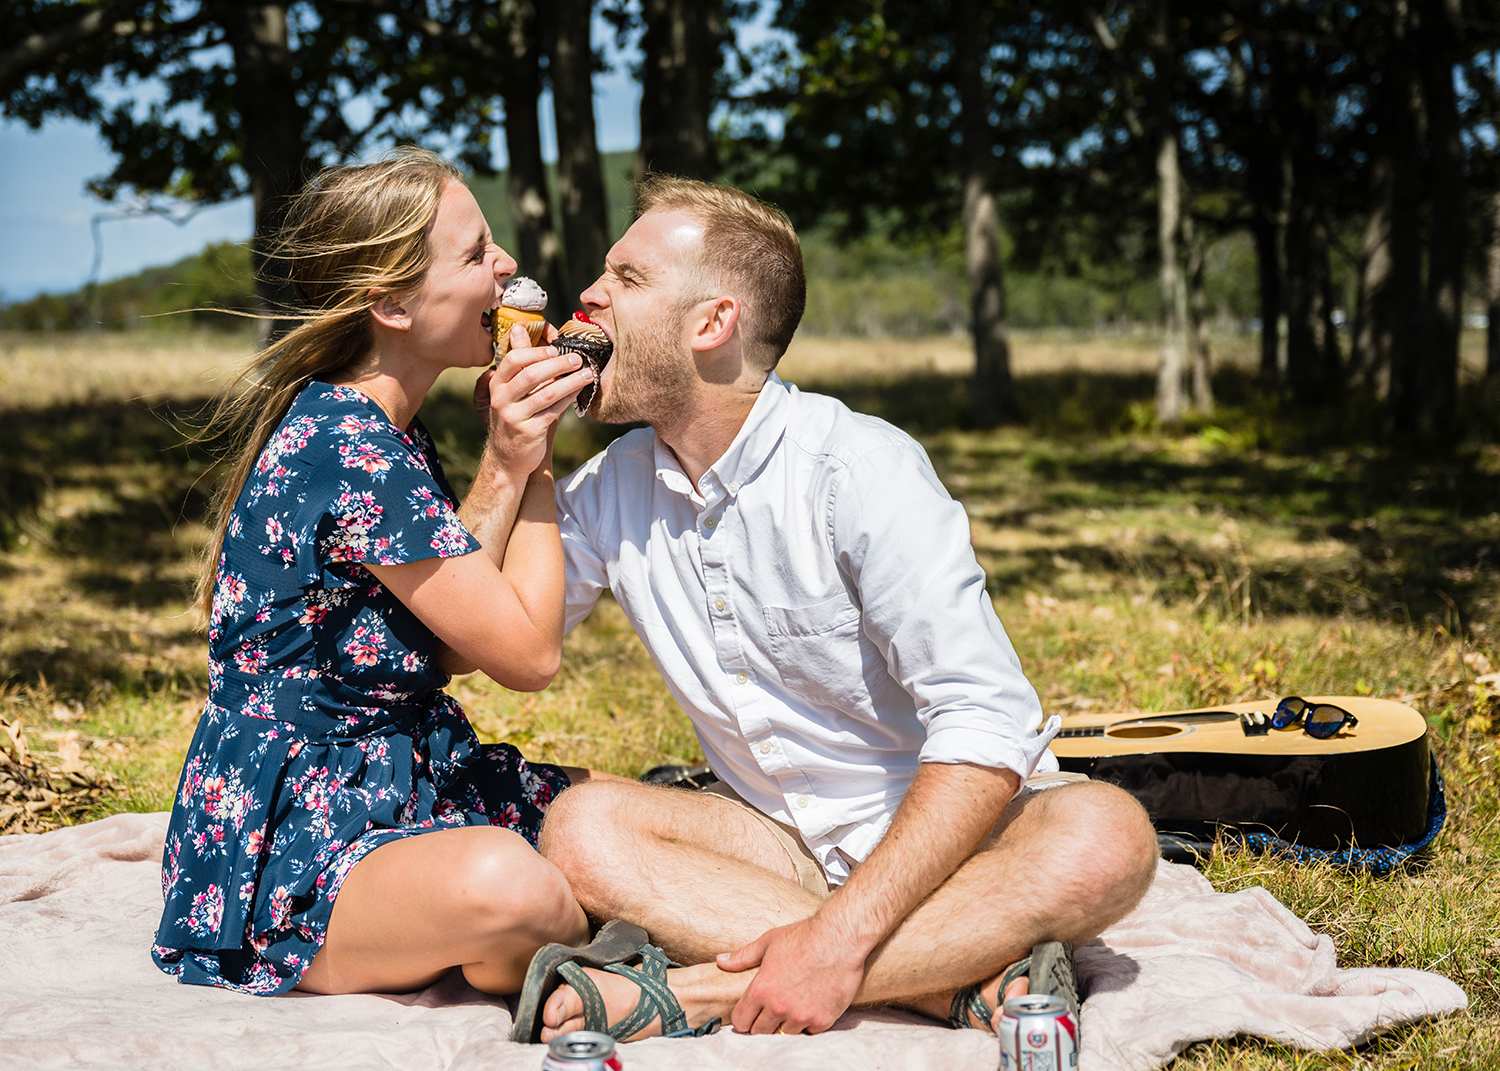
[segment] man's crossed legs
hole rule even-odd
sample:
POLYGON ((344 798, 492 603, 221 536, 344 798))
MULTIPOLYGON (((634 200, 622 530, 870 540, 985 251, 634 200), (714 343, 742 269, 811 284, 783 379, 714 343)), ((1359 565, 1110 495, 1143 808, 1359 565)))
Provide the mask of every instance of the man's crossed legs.
MULTIPOLYGON (((956 991, 976 983, 990 1008, 999 1008, 1001 974, 1043 940, 1086 942, 1136 905, 1150 884, 1158 855, 1154 832, 1144 811, 1124 791, 1097 781, 1018 793, 973 853, 899 923, 866 959, 854 1006, 895 1005, 946 1020, 956 991)), ((799 885, 789 853, 756 814, 719 795, 622 781, 576 785, 553 802, 542 832, 541 851, 564 872, 582 906, 596 919, 622 918, 644 928, 681 968, 668 972, 668 983, 693 1028, 717 1017, 727 1022, 758 971, 724 969, 714 957, 742 949, 771 930, 808 920, 824 901, 799 885)), ((565 985, 547 1001, 543 1040, 583 1025, 582 999, 565 985)), ((613 1022, 630 1011, 641 994, 634 983, 613 974, 589 970, 613 1022)), ((795 1006, 738 1026, 755 1032, 819 1030, 828 1024, 799 1021, 795 1006)), ((806 952, 814 961, 821 950, 811 945, 806 952)))

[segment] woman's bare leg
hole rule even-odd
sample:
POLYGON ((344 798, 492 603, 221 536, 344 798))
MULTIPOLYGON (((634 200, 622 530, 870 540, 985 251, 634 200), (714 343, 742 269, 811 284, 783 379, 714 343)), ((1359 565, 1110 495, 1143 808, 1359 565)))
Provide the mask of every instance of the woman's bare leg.
POLYGON ((296 988, 314 993, 401 992, 429 985, 454 966, 461 966, 469 983, 483 991, 499 994, 518 992, 532 955, 547 942, 578 944, 588 940, 588 923, 560 871, 536 852, 520 835, 497 827, 471 826, 411 836, 376 848, 352 868, 337 895, 326 941, 296 988))

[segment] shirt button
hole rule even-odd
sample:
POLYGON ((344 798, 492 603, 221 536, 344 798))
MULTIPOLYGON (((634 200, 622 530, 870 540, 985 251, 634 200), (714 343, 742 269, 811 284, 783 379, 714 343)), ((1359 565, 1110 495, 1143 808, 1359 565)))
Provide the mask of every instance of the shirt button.
POLYGON ((799 808, 806 808, 809 802, 807 796, 799 796, 796 801, 799 808))
POLYGON ((720 612, 724 611, 727 605, 724 599, 720 598, 715 600, 714 605, 715 609, 720 612))
POLYGON ((704 522, 704 526, 709 529, 715 528, 717 522, 714 517, 707 517, 704 522))
POLYGON ((749 678, 748 674, 744 672, 739 672, 734 678, 736 683, 740 684, 744 684, 748 682, 749 678))
POLYGON ((734 481, 729 484, 727 489, 732 493, 737 493, 740 487, 740 483, 738 481, 734 481))
POLYGON ((769 754, 772 750, 772 744, 768 741, 760 743, 759 749, 762 754, 769 754))

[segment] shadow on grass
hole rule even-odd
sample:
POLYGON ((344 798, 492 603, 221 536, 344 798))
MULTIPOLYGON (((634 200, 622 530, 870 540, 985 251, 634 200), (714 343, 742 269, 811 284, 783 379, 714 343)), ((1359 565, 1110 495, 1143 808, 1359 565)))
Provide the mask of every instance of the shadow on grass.
MULTIPOLYGON (((993 568, 995 583, 1050 588, 1062 570, 1082 570, 1110 581, 1146 578, 1161 598, 1224 610, 1247 606, 1259 612, 1433 618, 1458 629, 1493 615, 1500 562, 1500 478, 1483 468, 1475 451, 1417 458, 1367 441, 1328 440, 1334 432, 1273 411, 1243 377, 1220 376, 1214 439, 1201 449, 1182 449, 1202 428, 1175 437, 1139 430, 1155 391, 1151 376, 1076 373, 1022 377, 1017 386, 1031 423, 992 434, 966 430, 967 378, 926 373, 881 381, 809 387, 837 395, 855 409, 884 417, 923 440, 944 478, 957 488, 979 521, 1061 535, 1061 549, 1000 555, 993 568), (1310 548, 1308 555, 1270 558, 1212 553, 1167 529, 1127 547, 1068 539, 1073 510, 1135 510, 1146 505, 1276 522, 1310 548), (1334 560, 1311 553, 1311 546, 1331 539, 1347 548, 1334 560)), ((184 437, 205 399, 192 398, 165 405, 106 402, 6 411, 0 432, 0 539, 34 531, 82 595, 106 606, 163 614, 184 602, 183 566, 194 550, 173 534, 183 524, 203 521, 209 502, 211 450, 184 437)), ((482 441, 478 422, 465 396, 437 393, 422 408, 451 477, 461 491, 471 477, 482 441)), ((626 430, 569 417, 558 437, 558 470, 567 472, 626 430)), ((27 657, 57 673, 65 656, 39 646, 27 657)), ((110 674, 81 650, 74 671, 110 674)), ((0 584, 17 581, 14 562, 0 562, 0 584)))

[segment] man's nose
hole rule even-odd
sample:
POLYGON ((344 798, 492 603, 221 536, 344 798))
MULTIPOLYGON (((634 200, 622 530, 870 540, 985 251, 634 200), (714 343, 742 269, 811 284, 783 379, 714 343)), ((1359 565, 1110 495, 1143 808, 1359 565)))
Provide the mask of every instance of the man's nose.
POLYGON ((600 283, 603 277, 602 275, 580 294, 580 300, 587 311, 603 307, 605 303, 605 295, 600 283))

